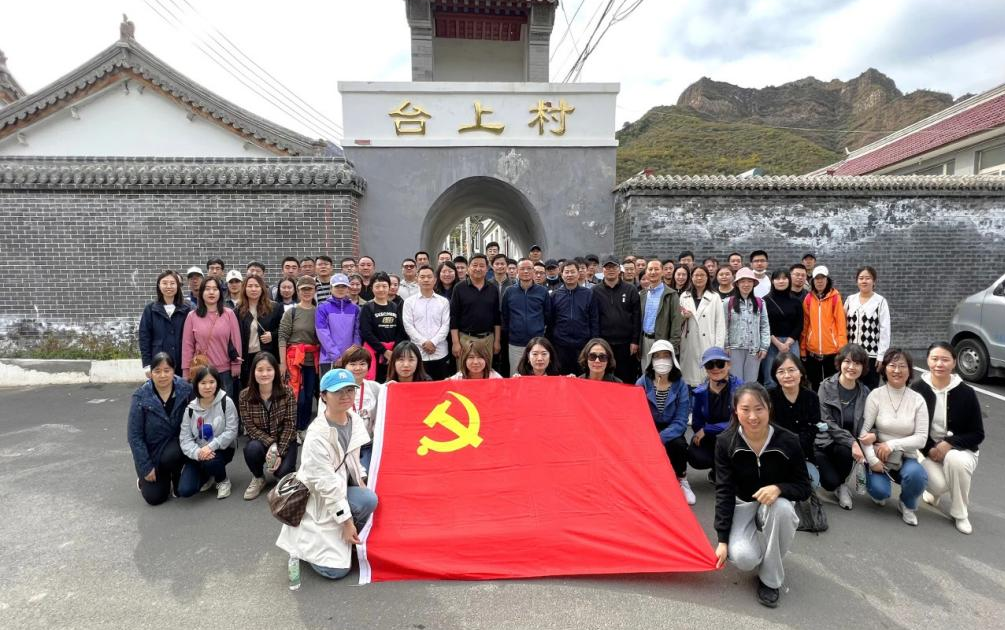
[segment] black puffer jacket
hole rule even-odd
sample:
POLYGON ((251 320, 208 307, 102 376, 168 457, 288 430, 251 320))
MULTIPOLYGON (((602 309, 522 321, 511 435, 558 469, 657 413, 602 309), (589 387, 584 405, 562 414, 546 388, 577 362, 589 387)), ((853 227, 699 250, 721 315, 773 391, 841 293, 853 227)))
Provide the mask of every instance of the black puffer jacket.
POLYGON ((773 432, 758 458, 734 425, 723 432, 717 440, 715 454, 716 489, 715 526, 719 542, 728 542, 736 500, 749 502, 754 500, 752 495, 761 488, 770 485, 777 485, 781 491, 780 496, 794 502, 807 499, 812 491, 799 440, 795 434, 781 427, 773 426, 773 432))

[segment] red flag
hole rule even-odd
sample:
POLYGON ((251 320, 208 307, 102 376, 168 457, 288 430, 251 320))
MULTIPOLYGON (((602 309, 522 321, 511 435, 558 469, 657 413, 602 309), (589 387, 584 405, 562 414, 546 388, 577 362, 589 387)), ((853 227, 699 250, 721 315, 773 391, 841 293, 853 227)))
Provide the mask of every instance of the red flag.
POLYGON ((452 381, 388 385, 377 420, 370 483, 380 499, 372 522, 362 534, 360 582, 410 579, 494 579, 558 575, 701 571, 714 569, 715 557, 707 538, 684 499, 650 415, 642 388, 563 377, 527 377, 503 380, 452 381))

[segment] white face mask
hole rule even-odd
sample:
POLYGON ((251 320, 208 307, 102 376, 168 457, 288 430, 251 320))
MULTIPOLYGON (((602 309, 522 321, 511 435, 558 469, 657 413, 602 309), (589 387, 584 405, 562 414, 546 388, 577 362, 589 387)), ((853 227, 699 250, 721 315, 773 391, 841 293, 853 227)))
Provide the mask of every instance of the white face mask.
POLYGON ((651 362, 655 373, 663 375, 670 373, 673 366, 673 361, 670 359, 655 359, 651 362))

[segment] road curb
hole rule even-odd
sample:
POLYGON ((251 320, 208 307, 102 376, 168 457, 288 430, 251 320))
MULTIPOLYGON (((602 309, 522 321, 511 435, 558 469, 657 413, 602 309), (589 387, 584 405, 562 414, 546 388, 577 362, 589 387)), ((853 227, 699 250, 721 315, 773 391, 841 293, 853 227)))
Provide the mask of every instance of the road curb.
POLYGON ((98 361, 77 360, 0 359, 0 387, 13 387, 17 386, 92 383, 141 383, 145 378, 140 359, 98 361))

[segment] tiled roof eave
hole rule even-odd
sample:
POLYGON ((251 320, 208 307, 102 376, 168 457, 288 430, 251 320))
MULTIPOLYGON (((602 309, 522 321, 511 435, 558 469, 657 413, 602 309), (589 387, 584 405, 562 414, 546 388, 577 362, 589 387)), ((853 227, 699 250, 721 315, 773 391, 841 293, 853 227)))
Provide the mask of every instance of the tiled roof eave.
POLYGON ((337 158, 294 157, 289 158, 97 158, 47 157, 0 157, 0 190, 106 190, 111 189, 154 190, 185 192, 193 190, 236 191, 258 190, 343 191, 359 196, 365 194, 366 182, 356 172, 351 162, 337 158))
POLYGON ((627 197, 635 195, 668 195, 673 196, 722 194, 727 195, 816 194, 840 193, 844 194, 893 195, 1005 195, 1005 176, 952 176, 890 175, 840 176, 818 175, 742 177, 715 175, 676 176, 650 176, 633 177, 621 183, 613 191, 627 197))

